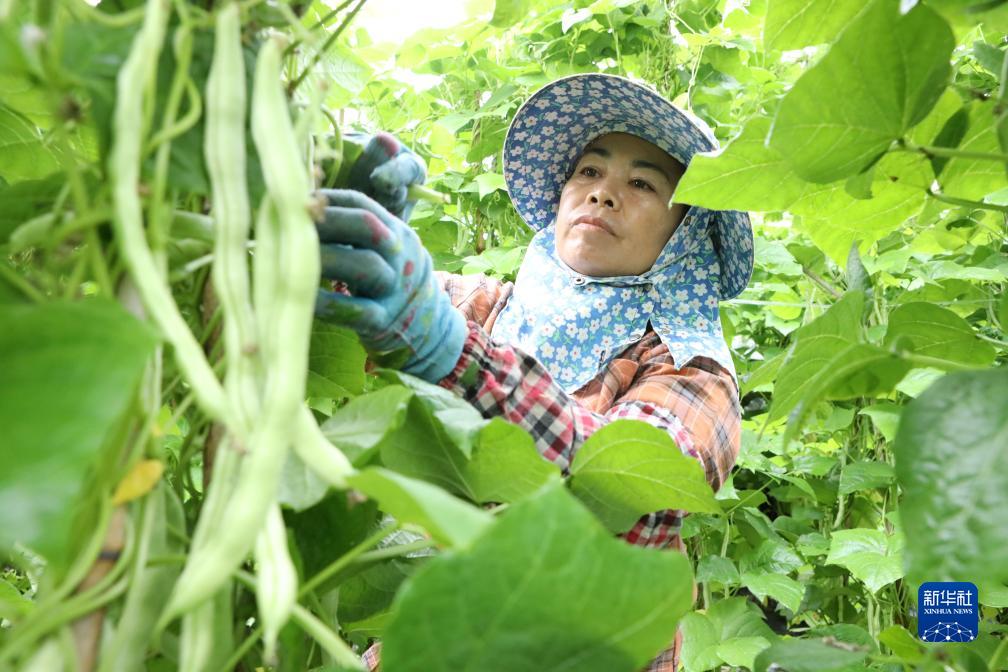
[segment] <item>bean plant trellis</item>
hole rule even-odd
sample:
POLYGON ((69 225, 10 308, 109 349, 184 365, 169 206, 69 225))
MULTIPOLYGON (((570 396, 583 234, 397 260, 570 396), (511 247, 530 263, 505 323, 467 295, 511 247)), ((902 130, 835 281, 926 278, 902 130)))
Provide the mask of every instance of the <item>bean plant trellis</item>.
POLYGON ((0 0, 0 555, 0 670, 360 669, 359 652, 380 637, 386 670, 636 670, 682 629, 685 670, 998 670, 1008 668, 1008 451, 1008 244, 1008 3, 995 1, 639 0, 472 2, 468 20, 387 45, 358 24, 366 3, 151 0, 0 0), (613 455, 679 455, 670 437, 648 426, 622 420, 591 437, 565 479, 538 456, 528 434, 500 419, 488 420, 441 389, 371 362, 350 332, 311 319, 318 269, 314 190, 341 185, 359 149, 349 131, 388 130, 426 159, 431 177, 411 221, 441 270, 512 278, 529 236, 507 200, 498 156, 508 122, 525 96, 556 77, 590 70, 645 79, 713 126, 724 151, 695 159, 675 194, 679 202, 754 212, 757 268, 749 289, 721 311, 741 380, 744 437, 734 477, 715 495, 687 457, 652 473, 611 468, 613 455), (917 584, 945 580, 972 581, 980 587, 980 634, 969 644, 925 645, 916 638, 917 584), (687 555, 631 548, 614 537, 624 521, 659 508, 684 508, 687 555))

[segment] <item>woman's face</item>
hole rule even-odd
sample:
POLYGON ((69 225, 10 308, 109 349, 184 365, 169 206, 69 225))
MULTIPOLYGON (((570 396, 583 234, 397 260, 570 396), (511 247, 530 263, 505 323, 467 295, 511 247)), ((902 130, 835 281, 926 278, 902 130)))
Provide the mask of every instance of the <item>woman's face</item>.
POLYGON ((686 207, 677 203, 670 209, 667 204, 684 170, 682 165, 658 147, 638 137, 624 133, 611 133, 598 138, 587 146, 574 171, 562 190, 556 221, 556 247, 561 259, 574 270, 584 275, 596 277, 639 275, 650 269, 684 215, 686 207))

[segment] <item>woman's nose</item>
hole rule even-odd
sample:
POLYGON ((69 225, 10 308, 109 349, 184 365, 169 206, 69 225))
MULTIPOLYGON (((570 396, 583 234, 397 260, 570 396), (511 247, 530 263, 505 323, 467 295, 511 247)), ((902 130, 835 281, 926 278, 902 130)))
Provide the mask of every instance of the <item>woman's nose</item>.
POLYGON ((589 192, 588 197, 589 202, 595 205, 601 204, 605 207, 612 209, 618 209, 619 205, 619 200, 612 190, 605 186, 600 184, 594 189, 589 192))

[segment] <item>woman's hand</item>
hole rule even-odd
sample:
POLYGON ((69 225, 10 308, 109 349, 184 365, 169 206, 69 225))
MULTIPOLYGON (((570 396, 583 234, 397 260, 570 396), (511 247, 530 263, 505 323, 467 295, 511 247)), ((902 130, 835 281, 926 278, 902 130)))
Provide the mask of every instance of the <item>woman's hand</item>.
POLYGON ((366 348, 373 352, 407 351, 407 357, 403 370, 431 382, 437 382, 451 371, 461 354, 467 331, 465 319, 452 305, 448 296, 437 283, 431 258, 414 231, 402 221, 366 195, 354 190, 321 190, 327 201, 323 220, 317 226, 321 243, 322 274, 325 279, 346 283, 351 295, 319 290, 315 314, 322 319, 350 327, 357 332, 366 348))
POLYGON ((371 137, 348 134, 347 139, 363 143, 363 151, 350 169, 348 186, 373 198, 387 210, 401 220, 407 221, 416 202, 407 199, 407 188, 412 185, 422 185, 426 178, 426 166, 421 159, 389 133, 380 132, 371 137))

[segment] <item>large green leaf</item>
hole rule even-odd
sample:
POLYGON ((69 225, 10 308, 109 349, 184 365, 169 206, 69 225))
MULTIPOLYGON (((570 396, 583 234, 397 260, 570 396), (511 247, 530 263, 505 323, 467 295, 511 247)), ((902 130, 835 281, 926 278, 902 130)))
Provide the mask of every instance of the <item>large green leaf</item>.
POLYGON ((993 371, 952 373, 940 379, 905 408, 894 445, 897 480, 905 493, 899 509, 907 541, 908 574, 916 581, 968 580, 973 582, 1002 580, 1008 577, 1008 521, 1003 513, 1008 509, 1008 382, 1008 371, 993 371))
POLYGON ((448 546, 465 547, 494 521, 492 517, 480 509, 459 500, 437 487, 425 482, 407 477, 385 469, 370 467, 347 478, 347 483, 377 501, 383 510, 401 522, 418 524, 428 531, 434 539, 448 546))
MULTIPOLYGON (((899 306, 890 313, 884 342, 887 347, 904 347, 919 355, 949 362, 950 368, 962 363, 984 368, 993 362, 996 352, 993 346, 979 339, 970 325, 962 318, 950 310, 929 302, 912 302, 899 306)), ((939 366, 937 362, 930 366, 939 366)))
POLYGON ((771 597, 793 613, 797 613, 805 592, 805 586, 801 583, 785 574, 767 573, 747 573, 741 576, 741 582, 755 595, 761 600, 767 597, 771 597))
POLYGON ((559 470, 537 452, 532 436, 524 429, 499 418, 495 418, 479 431, 472 457, 464 469, 464 477, 477 502, 515 502, 539 490, 548 480, 559 477, 559 470))
POLYGON ((673 198, 677 202, 697 205, 708 208, 765 211, 785 209, 803 195, 816 187, 797 177, 791 167, 776 150, 768 147, 765 142, 772 122, 769 118, 760 116, 749 120, 740 134, 718 153, 697 155, 693 157, 686 172, 678 184, 673 198))
POLYGON ((893 467, 886 463, 876 462, 856 461, 845 465, 841 475, 838 493, 841 495, 888 486, 896 479, 893 467))
POLYGON ((706 613, 694 612, 686 615, 682 621, 683 643, 682 660, 687 672, 700 672, 714 668, 731 659, 735 660, 762 646, 763 648, 776 638, 773 632, 765 622, 759 609, 753 602, 741 597, 717 600, 706 613), (766 645, 757 642, 761 639, 766 645))
POLYGON ((842 0, 771 0, 768 6, 763 35, 765 49, 770 50, 790 50, 831 41, 864 10, 867 4, 842 0))
POLYGON ((0 165, 0 178, 12 183, 24 180, 40 178, 60 168, 60 159, 50 146, 44 143, 41 134, 34 123, 5 105, 0 104, 0 153, 4 158, 0 165))
POLYGON ((360 394, 363 389, 365 377, 364 368, 366 353, 355 334, 351 330, 316 319, 312 328, 307 385, 307 395, 313 397, 327 397, 338 398, 360 394))
MULTIPOLYGON (((975 200, 980 200, 989 193, 1005 187, 1008 182, 1006 175, 1006 163, 968 156, 956 156, 947 161, 941 175, 942 191, 949 196, 975 200)), ((972 103, 969 112, 969 127, 956 149, 965 152, 974 152, 1000 154, 1004 152, 999 143, 996 126, 997 120, 997 104, 993 101, 977 101, 972 103)))
POLYGON ((608 424, 593 434, 578 451, 572 463, 570 485, 572 492, 594 512, 613 531, 625 533, 641 515, 665 509, 682 509, 693 512, 721 513, 721 511, 705 478, 703 468, 697 460, 684 455, 666 431, 640 421, 622 420, 608 424))
POLYGON ((857 579, 861 581, 874 593, 886 585, 903 577, 901 549, 899 543, 880 530, 863 528, 834 531, 832 535, 829 552, 826 563, 839 565, 845 568, 857 579))
POLYGON ((383 665, 401 672, 451 672, 462 669, 514 672, 576 669, 583 672, 634 672, 672 641, 678 620, 690 606, 692 577, 688 561, 680 554, 637 548, 615 539, 558 483, 513 506, 467 550, 445 553, 431 560, 404 585, 395 604, 395 614, 386 631, 383 650, 383 665))
POLYGON ((106 301, 92 300, 83 302, 36 305, 0 305, 0 371, 4 371, 0 394, 0 424, 4 429, 4 464, 0 474, 0 548, 7 549, 16 541, 28 545, 58 564, 62 560, 75 509, 73 502, 80 493, 86 473, 111 432, 132 405, 135 389, 156 341, 155 333, 116 304, 106 301))
POLYGON ((806 190, 804 194, 787 209, 801 217, 797 225, 836 263, 842 266, 846 264, 852 245, 857 242, 862 256, 870 251, 871 245, 904 224, 907 218, 919 211, 925 202, 925 190, 933 178, 929 164, 924 157, 898 153, 885 156, 874 168, 871 185, 872 198, 856 198, 849 193, 844 182, 837 182, 806 190))
POLYGON ((861 318, 864 307, 864 295, 860 292, 848 292, 822 315, 793 333, 795 344, 780 370, 774 387, 775 391, 769 417, 771 422, 786 415, 803 398, 806 390, 814 379, 835 356, 849 346, 860 340, 861 318))
POLYGON ((899 0, 874 0, 871 5, 843 32, 827 54, 797 81, 781 103, 769 141, 791 164, 800 177, 817 182, 828 182, 857 174, 870 165, 895 141, 926 116, 944 89, 950 70, 949 58, 955 43, 951 30, 941 17, 924 5, 918 5, 902 16, 899 11, 899 0))
POLYGON ((63 175, 54 175, 43 179, 23 181, 12 185, 0 186, 0 244, 6 243, 11 233, 28 220, 42 214, 51 207, 64 183, 63 175))
POLYGON ((322 431, 328 440, 343 451, 346 456, 357 466, 365 464, 372 459, 377 452, 382 441, 401 426, 407 413, 407 409, 413 397, 413 391, 399 386, 390 386, 368 394, 352 399, 321 426, 322 431))
POLYGON ((758 655, 754 663, 753 672, 769 672, 775 670, 782 672, 861 672, 865 669, 864 660, 869 652, 852 650, 848 647, 834 646, 824 640, 782 639, 758 655))

